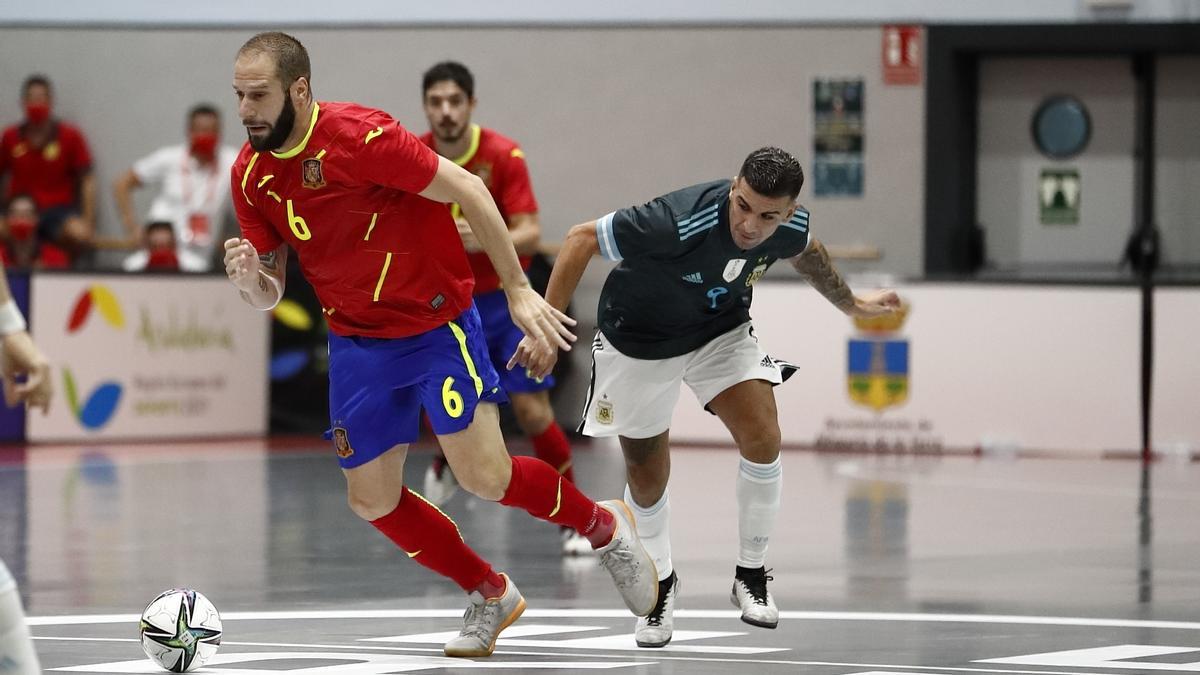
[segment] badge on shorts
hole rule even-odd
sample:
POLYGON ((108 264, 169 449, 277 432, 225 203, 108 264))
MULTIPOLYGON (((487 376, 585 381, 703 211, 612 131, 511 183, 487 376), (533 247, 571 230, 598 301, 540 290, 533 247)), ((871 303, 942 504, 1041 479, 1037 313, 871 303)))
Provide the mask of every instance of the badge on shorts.
POLYGON ((747 259, 733 259, 728 262, 722 274, 723 279, 727 282, 731 282, 739 277, 747 262, 747 259))
POLYGON ((316 157, 312 157, 302 161, 302 180, 304 188, 313 189, 317 189, 327 185, 323 176, 322 160, 316 157))
POLYGON ((608 425, 612 424, 614 417, 612 403, 605 401, 599 401, 597 405, 596 419, 598 423, 608 425))
POLYGON ((347 432, 344 428, 338 427, 333 428, 333 437, 336 453, 338 457, 344 459, 348 458, 354 454, 354 450, 349 444, 347 432))

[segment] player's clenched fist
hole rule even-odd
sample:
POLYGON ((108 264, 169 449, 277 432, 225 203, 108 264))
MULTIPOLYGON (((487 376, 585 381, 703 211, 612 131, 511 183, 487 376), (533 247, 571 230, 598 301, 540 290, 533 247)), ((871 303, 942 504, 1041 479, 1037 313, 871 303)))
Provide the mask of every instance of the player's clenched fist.
POLYGON ((247 239, 231 238, 224 242, 224 260, 227 276, 238 289, 248 293, 254 290, 259 284, 260 261, 255 247, 247 239))

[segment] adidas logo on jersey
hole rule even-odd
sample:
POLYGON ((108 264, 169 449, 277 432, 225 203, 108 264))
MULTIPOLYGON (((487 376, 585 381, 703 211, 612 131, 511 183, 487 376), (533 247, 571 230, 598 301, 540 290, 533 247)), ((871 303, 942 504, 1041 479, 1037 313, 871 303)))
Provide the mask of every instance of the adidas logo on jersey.
POLYGON ((775 365, 772 360, 770 356, 764 356, 760 364, 761 367, 773 368, 775 365))
POLYGON ((701 273, 692 273, 683 276, 682 279, 690 283, 699 284, 703 283, 703 279, 701 273))

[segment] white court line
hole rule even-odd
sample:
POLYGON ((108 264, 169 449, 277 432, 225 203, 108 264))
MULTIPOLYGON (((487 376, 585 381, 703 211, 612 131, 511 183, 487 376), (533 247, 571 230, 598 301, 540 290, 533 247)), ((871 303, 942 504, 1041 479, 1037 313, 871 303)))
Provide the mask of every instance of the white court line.
MULTIPOLYGON (((922 672, 941 672, 994 673, 1004 675, 1116 675, 1093 670, 1088 672, 1070 671, 1027 670, 910 665, 904 664, 881 664, 742 658, 725 658, 682 656, 660 656, 649 649, 637 649, 638 654, 647 652, 644 657, 659 661, 676 661, 773 665, 838 667, 884 669, 901 669, 922 672)), ((423 652, 442 653, 442 649, 375 646, 359 644, 349 645, 246 642, 223 642, 222 646, 235 646, 374 651, 423 652)), ((493 655, 526 656, 578 656, 593 659, 601 658, 626 660, 630 658, 629 653, 613 654, 582 652, 576 654, 567 649, 552 651, 531 651, 509 650, 497 648, 493 655)), ((141 642, 133 638, 40 637, 35 636, 34 640, 113 642, 141 642)))
MULTIPOLYGON (((1200 622, 1038 616, 858 612, 780 611, 780 618, 789 620, 895 622, 972 623, 1127 628, 1152 628, 1186 630, 1200 630, 1200 622)), ((405 609, 394 610, 269 611, 221 613, 222 621, 331 620, 370 619, 422 619, 461 618, 462 609, 405 609)), ((137 622, 141 616, 133 614, 97 614, 28 617, 27 621, 30 626, 91 625, 137 622)), ((529 609, 522 616, 530 618, 629 618, 631 613, 623 609, 529 609)), ((675 617, 683 619, 737 619, 742 615, 736 610, 692 610, 682 609, 675 612, 675 617)))

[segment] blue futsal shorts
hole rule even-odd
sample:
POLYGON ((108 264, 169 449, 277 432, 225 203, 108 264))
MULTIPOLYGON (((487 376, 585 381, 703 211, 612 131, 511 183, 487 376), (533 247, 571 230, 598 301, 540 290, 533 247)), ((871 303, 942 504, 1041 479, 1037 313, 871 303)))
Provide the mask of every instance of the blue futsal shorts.
POLYGON ((341 467, 353 468, 369 462, 396 445, 414 442, 419 436, 421 411, 425 411, 435 434, 444 435, 461 431, 469 425, 480 400, 503 404, 507 400, 489 356, 477 309, 473 306, 452 322, 421 334, 403 338, 381 338, 329 336, 329 395, 331 427, 326 437, 332 439, 341 467))
POLYGON ((531 377, 525 368, 517 366, 512 370, 507 370, 507 364, 524 335, 512 320, 503 289, 475 296, 474 301, 482 318, 483 331, 486 337, 488 351, 491 355, 493 368, 499 373, 502 388, 509 393, 531 393, 547 390, 555 386, 552 375, 542 379, 531 377))

